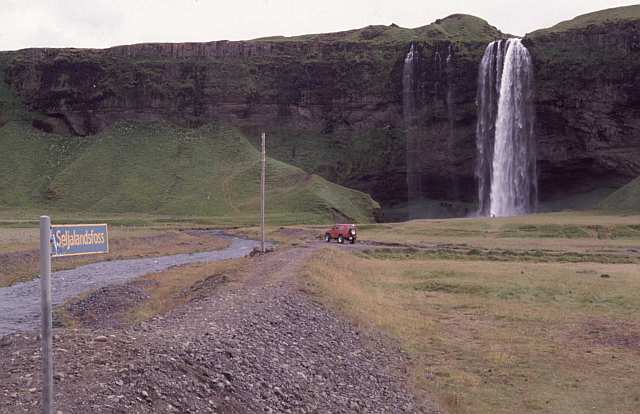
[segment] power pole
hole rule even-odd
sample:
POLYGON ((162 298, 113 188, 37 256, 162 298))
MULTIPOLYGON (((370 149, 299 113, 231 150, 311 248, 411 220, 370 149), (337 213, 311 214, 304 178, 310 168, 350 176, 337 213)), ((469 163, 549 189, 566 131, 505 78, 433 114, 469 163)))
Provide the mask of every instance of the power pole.
POLYGON ((42 351, 42 414, 51 414, 53 409, 53 372, 52 349, 52 324, 51 283, 50 279, 51 269, 51 247, 50 243, 51 231, 51 224, 50 217, 46 216, 40 216, 40 270, 41 292, 41 329, 42 351))
POLYGON ((264 255, 265 251, 265 194, 266 172, 266 157, 265 138, 265 134, 263 131, 261 139, 261 251, 264 255))

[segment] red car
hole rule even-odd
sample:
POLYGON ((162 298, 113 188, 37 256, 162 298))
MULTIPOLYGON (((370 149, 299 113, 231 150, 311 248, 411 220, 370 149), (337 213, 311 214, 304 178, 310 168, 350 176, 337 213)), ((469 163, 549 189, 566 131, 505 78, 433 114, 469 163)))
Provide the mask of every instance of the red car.
POLYGON ((356 241, 357 235, 356 224, 337 224, 326 232, 324 236, 324 241, 329 242, 333 239, 337 240, 341 244, 348 240, 353 245, 356 241))

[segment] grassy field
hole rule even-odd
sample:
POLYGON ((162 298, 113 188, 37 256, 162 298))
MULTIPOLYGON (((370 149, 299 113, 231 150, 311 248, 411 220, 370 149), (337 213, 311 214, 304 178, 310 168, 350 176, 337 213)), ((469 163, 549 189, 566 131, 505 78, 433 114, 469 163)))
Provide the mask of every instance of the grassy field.
POLYGON ((483 248, 523 249, 533 250, 537 249, 595 253, 599 250, 626 249, 635 247, 640 237, 640 216, 634 215, 624 216, 590 212, 562 212, 519 217, 484 219, 469 218, 438 220, 420 220, 394 224, 361 225, 361 237, 365 240, 390 243, 414 244, 419 246, 451 244, 483 248))
POLYGON ((407 242, 414 246, 368 246, 365 250, 323 249, 306 267, 304 278, 322 300, 362 324, 386 332, 401 343, 412 357, 412 380, 418 392, 434 397, 449 413, 640 413, 640 390, 637 379, 640 375, 640 265, 637 258, 640 217, 621 217, 580 214, 554 214, 506 219, 421 221, 394 225, 374 225, 361 228, 360 237, 387 243, 407 242), (525 258, 510 253, 538 249, 543 253, 525 258), (466 254, 474 250, 494 249, 491 255, 466 254), (574 263, 566 258, 580 252, 582 260, 574 263), (449 254, 452 245, 467 253, 449 254), (565 253, 554 257, 550 252, 565 253))

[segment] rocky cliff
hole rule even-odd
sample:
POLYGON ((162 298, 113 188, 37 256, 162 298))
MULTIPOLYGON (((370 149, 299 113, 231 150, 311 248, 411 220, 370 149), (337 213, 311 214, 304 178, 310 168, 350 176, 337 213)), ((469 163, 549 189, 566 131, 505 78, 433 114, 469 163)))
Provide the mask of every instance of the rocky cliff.
MULTIPOLYGON (((407 168, 412 169, 419 195, 435 200, 456 200, 474 203, 477 195, 474 175, 477 71, 486 43, 506 36, 479 18, 456 14, 415 30, 394 26, 374 26, 346 32, 288 38, 278 37, 239 42, 128 45, 101 50, 56 49, 33 49, 0 54, 0 68, 7 84, 33 113, 32 125, 40 130, 78 135, 93 135, 119 120, 168 120, 183 126, 195 127, 216 119, 226 121, 254 137, 267 130, 270 155, 341 184, 364 190, 387 205, 407 199, 407 168), (413 43, 418 57, 414 87, 417 117, 415 142, 407 141, 402 107, 404 58, 413 43)), ((609 186, 618 186, 640 174, 640 76, 640 7, 630 7, 591 15, 528 35, 525 42, 535 61, 540 190, 543 201, 609 186)), ((0 124, 9 116, 0 93, 0 124)))
POLYGON ((640 6, 631 6, 585 15, 545 30, 541 30, 527 35, 525 42, 533 55, 536 75, 537 138, 539 151, 540 191, 543 199, 557 198, 572 192, 586 192, 602 187, 618 187, 640 174, 640 6))
POLYGON ((406 29, 395 26, 375 26, 347 32, 286 38, 278 37, 242 42, 214 42, 202 44, 146 44, 116 47, 104 50, 34 49, 4 54, 0 59, 6 81, 32 112, 40 114, 32 125, 45 131, 89 136, 122 119, 149 120, 166 119, 181 125, 196 126, 221 118, 257 137, 260 130, 267 130, 270 154, 337 182, 369 192, 382 201, 406 198, 405 140, 402 115, 402 68, 405 55, 413 42, 422 56, 416 87, 422 130, 420 171, 427 194, 437 198, 461 196, 471 200, 473 196, 472 164, 474 155, 475 83, 478 62, 486 43, 503 35, 481 19, 464 15, 455 15, 420 28, 406 29), (465 191, 454 194, 448 189, 452 176, 462 183, 465 191))

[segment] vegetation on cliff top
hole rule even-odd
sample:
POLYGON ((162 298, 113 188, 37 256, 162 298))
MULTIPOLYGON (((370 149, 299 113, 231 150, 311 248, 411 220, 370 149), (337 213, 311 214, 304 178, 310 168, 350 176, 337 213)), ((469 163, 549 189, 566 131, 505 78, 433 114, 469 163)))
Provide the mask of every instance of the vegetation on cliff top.
POLYGON ((428 43, 442 41, 453 41, 487 43, 502 36, 501 32, 484 20, 474 16, 462 14, 455 14, 438 20, 428 25, 412 29, 400 27, 394 24, 388 26, 380 25, 368 26, 364 28, 333 33, 313 34, 289 37, 278 36, 256 39, 256 41, 302 41, 325 42, 358 42, 381 43, 408 43, 414 41, 424 41, 428 43))
POLYGON ((540 35, 552 33, 556 33, 585 28, 591 26, 597 26, 628 21, 640 20, 640 5, 628 6, 608 9, 582 15, 555 25, 549 28, 535 31, 526 36, 533 37, 540 35))

